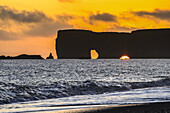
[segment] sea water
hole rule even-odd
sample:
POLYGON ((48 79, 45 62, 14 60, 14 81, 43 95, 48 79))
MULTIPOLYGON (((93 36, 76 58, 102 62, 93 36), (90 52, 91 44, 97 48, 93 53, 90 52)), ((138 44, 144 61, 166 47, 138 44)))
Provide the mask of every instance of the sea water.
POLYGON ((139 59, 121 60, 117 59, 85 60, 68 60, 64 59, 62 60, 0 60, 0 112, 6 113, 13 112, 42 112, 58 111, 76 109, 94 107, 98 106, 119 105, 142 103, 161 102, 170 101, 170 59, 139 59))

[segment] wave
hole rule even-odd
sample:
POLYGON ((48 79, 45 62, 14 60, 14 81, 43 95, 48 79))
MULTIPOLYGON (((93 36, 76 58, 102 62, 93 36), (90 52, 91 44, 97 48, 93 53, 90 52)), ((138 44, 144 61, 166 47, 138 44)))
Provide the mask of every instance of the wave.
POLYGON ((19 85, 14 83, 10 83, 0 82, 0 104, 5 104, 17 102, 22 102, 36 100, 48 99, 65 97, 79 95, 89 95, 107 93, 119 91, 127 91, 133 89, 146 88, 153 87, 157 87, 170 86, 170 78, 168 77, 157 81, 147 82, 124 82, 120 83, 116 82, 108 82, 91 80, 81 81, 59 81, 48 84, 27 85, 19 85))

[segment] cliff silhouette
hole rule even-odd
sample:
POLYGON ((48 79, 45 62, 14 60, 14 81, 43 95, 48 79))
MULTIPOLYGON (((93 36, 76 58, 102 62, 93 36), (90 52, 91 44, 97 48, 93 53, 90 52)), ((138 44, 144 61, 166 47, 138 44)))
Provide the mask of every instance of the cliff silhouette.
POLYGON ((56 40, 56 51, 59 59, 89 59, 91 58, 90 51, 92 50, 96 50, 99 55, 99 59, 104 59, 119 58, 123 55, 127 55, 131 57, 132 58, 170 58, 170 29, 148 29, 144 30, 139 30, 133 31, 130 33, 109 32, 94 32, 87 30, 62 30, 58 31, 58 36, 56 40))
POLYGON ((7 56, 0 56, 0 59, 44 59, 40 56, 42 55, 32 55, 23 54, 13 57, 9 56, 5 57, 7 56))

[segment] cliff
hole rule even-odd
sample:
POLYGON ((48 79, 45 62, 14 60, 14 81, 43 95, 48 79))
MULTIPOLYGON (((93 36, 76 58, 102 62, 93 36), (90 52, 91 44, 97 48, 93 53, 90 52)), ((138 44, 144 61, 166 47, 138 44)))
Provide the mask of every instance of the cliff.
POLYGON ((170 40, 170 29, 147 29, 145 30, 141 30, 133 31, 130 33, 109 32, 94 32, 86 30, 62 30, 58 31, 58 36, 56 40, 56 51, 59 59, 89 59, 91 58, 90 53, 91 50, 95 50, 99 53, 99 58, 105 59, 116 58, 121 58, 119 57, 126 54, 132 58, 170 58, 170 44, 169 46, 170 40))

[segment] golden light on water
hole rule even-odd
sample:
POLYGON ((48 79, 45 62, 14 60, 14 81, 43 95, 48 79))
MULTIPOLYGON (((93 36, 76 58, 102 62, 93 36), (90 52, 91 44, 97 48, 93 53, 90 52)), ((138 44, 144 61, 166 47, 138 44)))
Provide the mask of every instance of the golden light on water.
POLYGON ((131 58, 129 56, 125 55, 124 55, 120 57, 120 59, 125 60, 129 60, 131 58))

